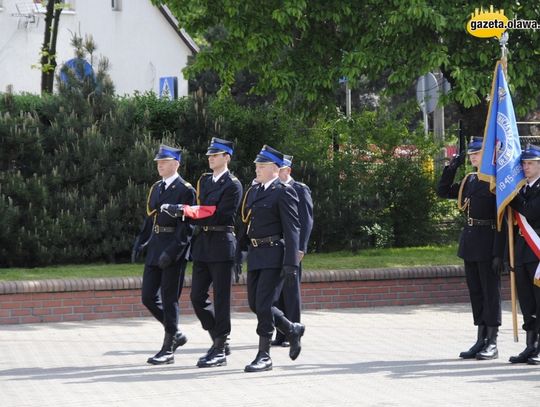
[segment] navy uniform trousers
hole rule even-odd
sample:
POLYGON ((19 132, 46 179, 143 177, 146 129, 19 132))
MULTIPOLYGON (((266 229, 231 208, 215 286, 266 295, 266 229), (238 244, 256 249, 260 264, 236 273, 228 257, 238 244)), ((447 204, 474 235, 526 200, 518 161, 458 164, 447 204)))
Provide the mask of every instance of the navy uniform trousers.
MULTIPOLYGON (((534 277, 536 269, 539 263, 538 259, 521 234, 516 229, 515 238, 515 271, 516 285, 520 306, 524 319, 523 330, 540 333, 540 287, 534 285, 534 277)), ((510 205, 524 216, 533 229, 540 235, 540 180, 537 180, 528 192, 523 191, 516 196, 510 205)))
POLYGON ((140 234, 140 242, 147 242, 147 251, 142 286, 142 302, 155 318, 163 324, 166 332, 173 334, 178 331, 179 309, 178 300, 180 296, 183 284, 186 265, 186 258, 192 234, 192 226, 178 218, 173 218, 159 210, 162 204, 185 204, 192 205, 195 201, 195 190, 179 176, 166 190, 160 192, 161 181, 154 184, 150 190, 147 203, 147 215, 140 234), (158 267, 160 257, 164 252, 172 259, 170 264, 163 268, 158 267))
MULTIPOLYGON (((299 201, 298 206, 298 212, 300 224, 299 250, 307 254, 309 238, 313 227, 313 203, 311 195, 311 191, 306 184, 291 179, 288 184, 294 188, 298 196, 299 201)), ((301 285, 302 263, 299 266, 297 282, 294 285, 284 284, 276 306, 284 312, 286 318, 293 322, 301 322, 301 285)), ((277 338, 278 342, 285 339, 284 335, 278 332, 277 338)))
POLYGON ((294 189, 277 179, 266 188, 256 185, 249 189, 246 193, 242 213, 245 229, 239 238, 239 251, 247 248, 248 254, 247 262, 248 266, 247 282, 248 300, 250 308, 257 316, 257 334, 261 337, 270 339, 273 334, 275 325, 280 325, 279 321, 284 317, 283 311, 274 305, 277 300, 283 284, 282 269, 284 265, 298 268, 299 263, 298 258, 300 227, 298 212, 298 198, 294 189), (253 239, 269 239, 272 243, 261 243, 253 244, 253 239))
POLYGON ((211 173, 203 174, 197 184, 197 203, 201 205, 216 206, 216 211, 211 217, 190 220, 196 230, 192 245, 193 270, 191 294, 191 301, 196 314, 203 328, 208 331, 213 339, 229 335, 231 328, 230 306, 232 273, 236 248, 236 240, 233 230, 242 195, 242 186, 236 177, 227 172, 214 183, 211 173), (209 299, 209 287, 213 286, 213 304, 209 299))
POLYGON ((437 193, 440 197, 454 199, 461 199, 460 203, 468 221, 461 232, 459 244, 458 256, 464 260, 466 278, 472 309, 474 325, 483 325, 493 327, 501 326, 501 286, 500 275, 492 270, 492 264, 494 257, 504 258, 504 233, 498 232, 495 227, 496 213, 496 206, 495 195, 490 192, 488 183, 479 180, 475 173, 469 174, 463 181, 461 197, 459 194, 460 184, 454 182, 455 175, 457 170, 447 166, 444 170, 438 185, 437 193))

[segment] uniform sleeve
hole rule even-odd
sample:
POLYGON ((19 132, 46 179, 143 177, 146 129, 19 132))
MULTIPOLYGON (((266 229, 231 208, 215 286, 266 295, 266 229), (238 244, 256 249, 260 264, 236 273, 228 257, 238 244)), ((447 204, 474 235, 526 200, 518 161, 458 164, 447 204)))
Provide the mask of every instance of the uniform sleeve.
POLYGON ((455 174, 456 176, 457 169, 453 169, 448 166, 446 166, 443 170, 442 174, 437 187, 437 195, 442 198, 453 199, 457 199, 459 191, 460 184, 454 182, 455 174))
POLYGON ((526 217, 529 222, 534 222, 540 219, 540 194, 538 193, 530 198, 528 200, 519 193, 515 197, 510 203, 511 207, 519 212, 526 217))
POLYGON ((305 186, 301 186, 300 190, 297 190, 299 202, 298 207, 298 211, 300 222, 300 227, 299 248, 302 252, 307 253, 309 239, 313 226, 313 203, 309 187, 305 186))
POLYGON ((151 186, 148 194, 146 211, 146 215, 143 223, 141 227, 138 235, 138 239, 141 245, 146 245, 149 241, 152 233, 153 219, 149 214, 150 210, 149 205, 150 198, 154 188, 156 184, 151 186))
POLYGON ((298 213, 298 197, 296 191, 291 187, 285 187, 282 192, 278 205, 285 246, 284 261, 283 265, 298 267, 299 263, 298 250, 299 252, 300 228, 300 223, 298 213))
POLYGON ((190 222, 196 225, 213 225, 234 226, 233 220, 238 210, 242 196, 242 187, 239 181, 233 181, 224 191, 221 200, 219 201, 214 213, 210 216, 198 219, 190 219, 190 222))

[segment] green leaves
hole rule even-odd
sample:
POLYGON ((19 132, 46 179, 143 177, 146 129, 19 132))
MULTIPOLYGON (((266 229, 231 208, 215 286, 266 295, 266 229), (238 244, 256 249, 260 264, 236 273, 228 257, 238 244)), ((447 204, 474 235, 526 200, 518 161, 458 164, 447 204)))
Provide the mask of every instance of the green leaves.
MULTIPOLYGON (((185 72, 191 76, 207 70, 214 70, 220 77, 223 84, 222 95, 228 92, 236 75, 243 70, 247 70, 259 79, 252 89, 259 94, 276 94, 280 104, 301 114, 308 112, 321 113, 335 104, 335 95, 339 78, 346 75, 351 84, 356 84, 363 77, 373 80, 388 79, 388 91, 395 94, 409 89, 417 77, 429 71, 442 70, 451 81, 453 91, 446 99, 448 103, 455 102, 467 108, 481 103, 489 92, 491 72, 500 54, 498 40, 472 38, 465 30, 466 21, 476 6, 467 1, 449 2, 445 0, 398 0, 387 2, 368 0, 353 3, 334 0, 243 1, 215 0, 211 2, 196 0, 164 0, 173 10, 191 35, 202 35, 219 26, 230 35, 214 39, 195 59, 194 65, 185 72)), ((513 29, 510 33, 510 54, 509 63, 516 96, 515 104, 518 111, 528 109, 536 104, 536 90, 540 84, 540 68, 537 45, 540 32, 513 29)), ((507 0, 499 4, 507 16, 538 19, 538 7, 513 0, 507 0)))

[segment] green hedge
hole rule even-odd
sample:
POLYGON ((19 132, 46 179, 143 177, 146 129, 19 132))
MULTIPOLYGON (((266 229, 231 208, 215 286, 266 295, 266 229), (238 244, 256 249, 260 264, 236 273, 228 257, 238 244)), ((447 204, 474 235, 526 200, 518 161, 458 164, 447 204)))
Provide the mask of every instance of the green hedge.
POLYGON ((60 96, 43 96, 0 94, 0 220, 0 267, 94 262, 98 261, 119 262, 128 260, 132 243, 144 215, 146 195, 149 186, 158 177, 152 157, 160 141, 184 148, 181 174, 194 185, 200 174, 207 171, 206 150, 209 139, 215 135, 237 141, 231 168, 246 186, 254 176, 252 160, 263 144, 269 144, 294 155, 294 176, 310 185, 314 196, 316 221, 312 239, 312 248, 319 251, 380 246, 404 246, 426 244, 442 240, 435 226, 447 213, 449 208, 435 199, 432 186, 435 177, 425 167, 434 147, 416 132, 407 130, 406 122, 395 119, 383 108, 378 112, 366 112, 350 121, 338 116, 308 125, 269 105, 252 108, 241 107, 231 101, 193 97, 172 102, 161 100, 152 94, 137 95, 131 98, 115 98, 105 95, 92 99, 61 92, 60 96), (403 144, 413 144, 418 148, 413 157, 397 157, 393 148, 403 144))

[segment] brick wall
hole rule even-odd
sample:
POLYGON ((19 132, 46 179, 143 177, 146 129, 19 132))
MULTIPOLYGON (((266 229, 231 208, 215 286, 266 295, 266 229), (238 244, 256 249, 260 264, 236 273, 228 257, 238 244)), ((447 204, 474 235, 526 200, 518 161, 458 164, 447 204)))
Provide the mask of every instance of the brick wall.
MULTIPOLYGON (((425 267, 390 269, 304 271, 302 287, 303 309, 353 308, 360 307, 448 303, 469 302, 468 294, 465 283, 463 267, 457 266, 442 266, 438 267, 425 267)), ((109 318, 142 317, 150 315, 140 302, 141 278, 127 277, 123 278, 0 282, 0 324, 13 324, 47 322, 76 321, 109 318)), ((234 312, 249 312, 244 274, 239 284, 233 284, 231 305, 234 312)), ((180 301, 182 312, 193 313, 189 299, 191 279, 187 277, 180 301)), ((509 299, 508 276, 503 276, 503 299, 509 299)))

